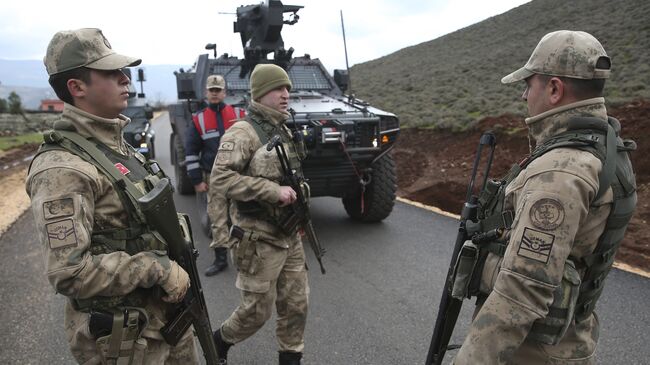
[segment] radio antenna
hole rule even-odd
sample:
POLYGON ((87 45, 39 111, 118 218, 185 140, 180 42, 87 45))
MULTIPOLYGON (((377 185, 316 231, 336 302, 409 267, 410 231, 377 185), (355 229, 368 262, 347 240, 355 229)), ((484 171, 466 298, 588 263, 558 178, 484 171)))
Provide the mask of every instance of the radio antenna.
POLYGON ((342 10, 340 10, 340 15, 341 21, 342 31, 344 46, 345 56, 346 66, 348 77, 348 89, 349 91, 348 96, 353 95, 352 88, 350 70, 348 60, 347 46, 346 41, 346 37, 344 25, 343 14, 342 10))

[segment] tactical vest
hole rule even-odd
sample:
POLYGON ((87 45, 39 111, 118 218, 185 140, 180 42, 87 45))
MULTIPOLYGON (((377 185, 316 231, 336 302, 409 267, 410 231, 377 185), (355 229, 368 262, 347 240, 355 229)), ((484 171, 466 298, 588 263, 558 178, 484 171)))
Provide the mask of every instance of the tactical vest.
POLYGON ((290 167, 296 171, 296 173, 302 176, 302 170, 300 162, 302 160, 306 157, 304 143, 301 139, 297 141, 288 134, 283 128, 287 128, 285 127, 272 125, 271 123, 247 117, 245 120, 253 127, 262 145, 266 145, 274 135, 280 135, 282 142, 285 146, 289 160, 290 167))
MULTIPOLYGON (((303 140, 295 141, 282 126, 277 126, 265 121, 252 118, 249 115, 245 120, 253 127, 259 139, 264 147, 274 135, 279 135, 287 153, 290 168, 295 171, 298 176, 303 177, 303 175, 300 161, 306 157, 303 140)), ((275 206, 270 206, 254 201, 245 202, 241 201, 236 201, 238 212, 249 216, 268 221, 276 225, 280 222, 287 209, 286 207, 282 208, 275 206)))
MULTIPOLYGON (((557 289, 547 317, 537 320, 529 333, 528 338, 552 345, 559 343, 573 318, 577 322, 589 318, 603 289, 605 280, 614 262, 614 256, 623 238, 627 226, 633 214, 637 199, 635 178, 629 158, 629 152, 637 148, 632 140, 623 140, 619 137, 620 125, 616 119, 610 117, 607 123, 601 119, 585 117, 578 117, 570 119, 567 131, 551 138, 537 147, 530 156, 520 163, 514 165, 503 179, 496 181, 490 181, 479 197, 479 222, 468 228, 479 236, 498 228, 509 229, 514 219, 514 212, 504 210, 505 191, 508 184, 514 180, 523 169, 536 159, 555 148, 574 148, 589 152, 602 161, 603 167, 599 175, 599 189, 591 203, 602 197, 611 185, 614 195, 614 201, 603 232, 593 253, 583 258, 569 257, 566 264, 562 282, 557 289), (581 279, 578 272, 583 270, 584 274, 581 279)), ((470 285, 470 295, 480 295, 478 289, 485 259, 490 252, 502 257, 506 250, 507 242, 492 241, 478 244, 479 251, 478 259, 470 285)))
MULTIPOLYGON (((128 148, 132 153, 128 157, 117 153, 102 143, 93 138, 86 138, 76 132, 73 126, 62 123, 55 123, 54 130, 44 133, 44 141, 36 155, 53 150, 62 150, 72 153, 94 166, 110 180, 124 207, 128 217, 128 227, 99 230, 93 229, 89 251, 94 255, 123 251, 131 255, 145 251, 155 251, 166 255, 167 248, 164 240, 147 225, 145 218, 136 200, 151 191, 158 181, 165 176, 155 161, 147 160, 130 146, 128 148)), ((97 297, 86 299, 73 299, 72 303, 76 310, 85 311, 92 309, 109 309, 119 305, 139 307, 144 305, 144 298, 151 295, 151 289, 138 289, 126 296, 106 297, 97 297)))

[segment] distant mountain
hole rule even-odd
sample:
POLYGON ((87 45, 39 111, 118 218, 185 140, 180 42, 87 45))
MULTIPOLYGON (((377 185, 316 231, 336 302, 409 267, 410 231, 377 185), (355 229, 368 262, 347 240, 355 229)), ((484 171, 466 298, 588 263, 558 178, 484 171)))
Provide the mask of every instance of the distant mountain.
POLYGON ((48 76, 44 66, 42 60, 6 60, 0 59, 0 85, 10 85, 28 87, 49 88, 48 80, 48 76))
MULTIPOLYGON (((0 98, 6 98, 12 90, 20 95, 24 105, 28 108, 33 109, 38 108, 41 99, 48 98, 57 98, 48 83, 48 76, 41 60, 6 60, 0 59, 0 98)), ((182 67, 188 68, 187 65, 142 65, 138 67, 144 68, 147 81, 144 84, 144 91, 150 103, 163 102, 171 102, 176 100, 176 83, 173 72, 182 67)), ((136 89, 140 93, 140 83, 134 82, 136 89)))
POLYGON ((353 66, 351 71, 352 85, 357 96, 383 109, 396 113, 405 126, 434 126, 463 128, 487 116, 496 116, 506 113, 525 114, 526 108, 520 97, 525 87, 521 82, 512 86, 504 86, 499 82, 502 77, 524 65, 538 41, 547 32, 563 29, 587 31, 599 39, 612 59, 612 74, 606 85, 606 98, 609 104, 617 104, 636 98, 650 98, 650 0, 586 0, 576 1, 554 0, 535 0, 502 14, 428 42, 406 48, 384 57, 353 66))

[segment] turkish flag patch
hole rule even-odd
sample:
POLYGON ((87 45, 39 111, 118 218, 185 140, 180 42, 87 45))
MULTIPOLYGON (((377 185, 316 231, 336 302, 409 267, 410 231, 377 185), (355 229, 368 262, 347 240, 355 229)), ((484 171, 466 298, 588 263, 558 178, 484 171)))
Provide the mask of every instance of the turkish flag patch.
POLYGON ((121 163, 120 164, 119 162, 115 164, 115 166, 119 171, 122 175, 125 175, 129 173, 131 171, 121 163))

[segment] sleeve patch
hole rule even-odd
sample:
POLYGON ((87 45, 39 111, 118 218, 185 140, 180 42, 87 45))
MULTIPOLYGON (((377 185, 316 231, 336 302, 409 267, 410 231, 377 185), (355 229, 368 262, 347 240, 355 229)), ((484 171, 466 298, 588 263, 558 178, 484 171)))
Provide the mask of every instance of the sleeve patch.
POLYGON ((44 219, 48 220, 61 217, 65 217, 74 215, 74 204, 72 198, 65 198, 63 199, 48 201, 43 203, 43 209, 44 219))
POLYGON ((233 151, 234 149, 234 143, 232 142, 224 142, 220 144, 219 151, 233 151))
POLYGON ((218 164, 226 164, 230 162, 231 152, 227 151, 218 151, 216 159, 218 164))
POLYGON ((518 255, 547 264, 548 263, 555 236, 550 234, 525 227, 519 246, 517 253, 518 255))
POLYGON ((47 224, 46 228, 49 244, 51 249, 58 249, 70 246, 77 246, 78 244, 74 223, 72 219, 67 219, 60 221, 47 224))
POLYGON ((565 212, 562 204, 555 199, 543 198, 534 203, 529 212, 532 224, 537 228, 548 231, 556 229, 562 224, 565 216, 565 212))

